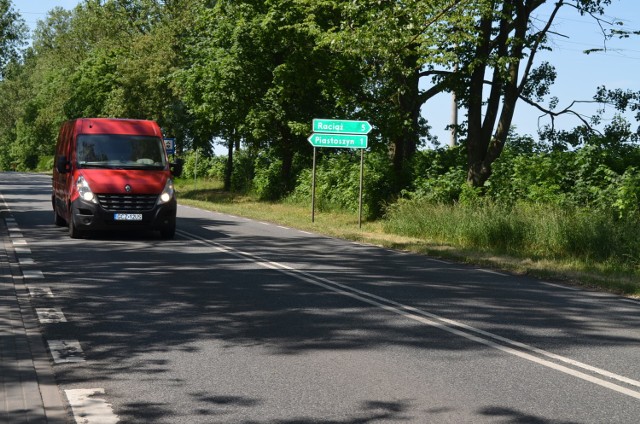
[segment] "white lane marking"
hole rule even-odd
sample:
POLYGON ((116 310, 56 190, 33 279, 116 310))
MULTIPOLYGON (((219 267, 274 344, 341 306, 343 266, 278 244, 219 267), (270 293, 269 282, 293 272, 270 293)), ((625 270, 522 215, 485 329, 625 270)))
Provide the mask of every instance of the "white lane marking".
POLYGON ((103 388, 93 388, 91 389, 73 389, 65 390, 65 393, 72 409, 75 420, 77 424, 113 424, 118 423, 119 419, 114 413, 111 404, 107 403, 105 399, 95 396, 106 394, 103 388))
POLYGON ((13 239, 12 242, 13 245, 16 246, 27 246, 27 241, 24 239, 13 239))
POLYGON ((509 276, 506 274, 491 270, 476 268, 476 270, 481 272, 495 275, 507 277, 509 276))
POLYGON ((278 225, 277 227, 281 229, 290 230, 290 228, 285 226, 282 226, 278 225))
POLYGON ((79 342, 76 340, 48 340, 48 344, 54 363, 74 363, 85 362, 84 354, 79 342))
POLYGON ((640 400, 640 392, 610 382, 584 373, 516 349, 499 344, 491 339, 562 362, 629 385, 640 387, 640 381, 638 381, 555 354, 482 330, 412 307, 381 297, 296 269, 284 264, 267 260, 255 255, 240 251, 222 244, 208 240, 187 232, 179 231, 182 235, 215 248, 223 252, 244 260, 248 260, 269 269, 278 270, 297 279, 313 284, 343 295, 421 323, 429 325, 478 343, 567 374, 640 400), (470 333, 474 333, 487 337, 485 338, 470 333))
POLYGON ((49 287, 29 287, 29 292, 31 297, 33 298, 42 297, 48 298, 52 298, 54 297, 52 291, 49 287))
MULTIPOLYGON (((301 271, 279 263, 270 262, 268 268, 273 269, 280 267, 282 271, 290 275, 300 278, 297 274, 301 274, 313 279, 327 284, 321 284, 305 279, 309 283, 320 285, 324 288, 331 289, 329 285, 339 287, 341 290, 332 290, 382 308, 424 323, 423 319, 415 319, 414 314, 420 315, 437 321, 491 338, 516 347, 572 365, 633 386, 640 387, 640 382, 632 379, 609 372, 553 353, 482 330, 476 328, 451 319, 444 318, 434 314, 356 289, 344 285, 336 282, 301 271), (370 302, 361 297, 365 296, 375 300, 370 302), (351 296, 352 292, 357 294, 351 296), (402 311, 397 313, 396 309, 402 311), (390 309, 386 304, 391 305, 390 309)), ((464 331, 450 331, 446 325, 429 323, 429 324, 477 342, 477 336, 466 337, 464 331)), ((493 342, 487 341, 492 344, 482 343, 493 347, 493 342)), ((264 266, 264 262, 255 262, 264 266)))
POLYGON ((542 284, 553 287, 569 290, 574 291, 581 291, 581 289, 579 288, 568 286, 558 284, 547 282, 541 282, 541 284, 542 284))
MULTIPOLYGON (((447 261, 431 258, 426 258, 430 261, 443 264, 451 265, 454 263, 447 261)), ((402 252, 408 254, 413 254, 413 252, 402 252)))
POLYGON ((18 254, 27 255, 31 255, 31 249, 28 247, 16 246, 14 249, 14 251, 18 254))
POLYGON ((20 264, 21 265, 31 265, 35 264, 35 262, 32 258, 24 257, 18 257, 18 261, 20 264))
POLYGON ((27 279, 43 279, 45 278, 43 272, 39 270, 23 270, 22 273, 23 273, 23 277, 27 279))
POLYGON ((312 235, 312 234, 311 232, 303 231, 304 230, 299 230, 299 232, 307 235, 312 235))
POLYGON ((36 308, 36 312, 40 323, 46 324, 49 323, 54 323, 67 322, 66 318, 60 308, 36 308))

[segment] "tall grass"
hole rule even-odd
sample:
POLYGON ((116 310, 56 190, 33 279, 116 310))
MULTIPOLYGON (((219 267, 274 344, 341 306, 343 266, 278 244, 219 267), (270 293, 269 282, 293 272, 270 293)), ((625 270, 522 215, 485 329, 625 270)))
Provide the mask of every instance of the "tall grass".
POLYGON ((528 272, 541 276, 573 280, 578 283, 599 287, 619 293, 640 296, 640 219, 619 219, 614 215, 591 210, 525 203, 508 208, 482 200, 473 201, 473 205, 447 205, 431 203, 427 201, 402 201, 390 207, 384 219, 364 222, 362 228, 358 228, 357 215, 350 211, 330 210, 317 211, 315 222, 310 221, 310 203, 302 201, 264 202, 250 195, 236 195, 222 191, 222 183, 212 180, 198 181, 197 188, 190 179, 176 181, 180 202, 235 215, 240 215, 343 238, 422 253, 449 256, 460 260, 492 266, 517 272, 528 272))
POLYGON ((486 252, 503 253, 522 258, 576 260, 586 263, 596 262, 624 268, 627 272, 637 269, 640 256, 640 224, 634 219, 618 219, 612 215, 588 209, 566 208, 550 205, 523 204, 507 207, 487 202, 471 205, 448 205, 436 204, 425 201, 404 201, 396 204, 388 211, 385 227, 386 231, 463 248, 477 249, 486 252))

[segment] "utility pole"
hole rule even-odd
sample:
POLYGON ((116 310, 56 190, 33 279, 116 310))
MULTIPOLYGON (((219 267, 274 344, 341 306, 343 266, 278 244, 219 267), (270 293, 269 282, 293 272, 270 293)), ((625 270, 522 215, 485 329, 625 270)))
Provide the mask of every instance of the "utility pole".
MULTIPOLYGON (((457 137, 458 115, 458 108, 456 95, 455 91, 452 91, 452 98, 451 121, 451 129, 450 127, 451 132, 450 145, 451 148, 455 147, 458 143, 457 137)), ((453 72, 456 73, 458 69, 458 63, 454 64, 453 72)))
POLYGON ((457 145, 457 134, 458 116, 458 112, 457 101, 455 93, 453 93, 452 98, 451 121, 451 125, 450 130, 451 132, 450 145, 451 149, 457 145))

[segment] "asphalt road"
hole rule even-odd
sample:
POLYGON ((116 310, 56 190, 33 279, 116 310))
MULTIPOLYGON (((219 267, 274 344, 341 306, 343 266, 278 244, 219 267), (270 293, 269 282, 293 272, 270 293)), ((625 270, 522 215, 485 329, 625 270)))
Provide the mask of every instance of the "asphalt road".
POLYGON ((0 174, 1 199, 11 211, 24 241, 20 264, 32 293, 32 308, 50 313, 53 322, 42 321, 41 330, 47 345, 71 347, 53 364, 59 386, 69 399, 86 391, 103 400, 116 419, 126 423, 492 423, 640 423, 640 303, 611 295, 586 291, 529 278, 334 239, 232 216, 180 206, 176 240, 164 241, 155 233, 97 234, 86 240, 70 240, 65 228, 54 227, 50 201, 50 176, 13 173, 0 174))

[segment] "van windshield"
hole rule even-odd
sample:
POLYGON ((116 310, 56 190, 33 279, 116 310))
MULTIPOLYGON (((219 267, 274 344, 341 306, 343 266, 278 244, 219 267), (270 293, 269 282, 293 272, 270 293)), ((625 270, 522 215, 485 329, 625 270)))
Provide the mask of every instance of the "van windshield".
POLYGON ((164 169, 166 165, 166 159, 163 142, 159 137, 131 135, 97 134, 90 135, 79 135, 77 141, 77 162, 79 168, 108 168, 131 169, 164 169))

